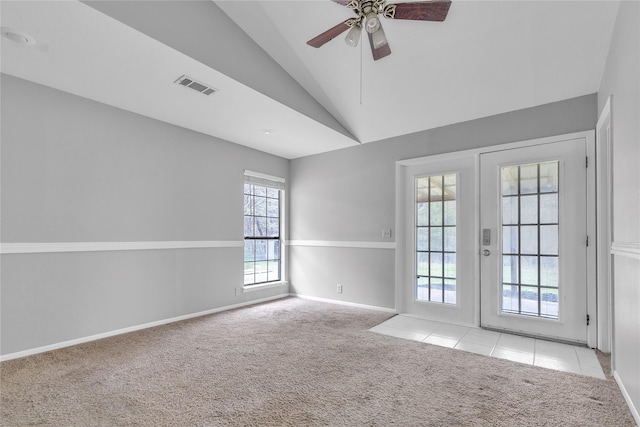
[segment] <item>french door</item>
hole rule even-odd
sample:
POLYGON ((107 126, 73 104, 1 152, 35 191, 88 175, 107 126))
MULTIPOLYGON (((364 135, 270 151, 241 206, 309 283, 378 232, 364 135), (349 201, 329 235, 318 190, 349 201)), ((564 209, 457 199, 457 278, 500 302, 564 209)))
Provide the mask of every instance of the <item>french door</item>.
POLYGON ((480 322, 483 327, 575 342, 587 342, 587 203, 586 142, 584 137, 534 146, 480 154, 480 291, 481 295, 480 322))

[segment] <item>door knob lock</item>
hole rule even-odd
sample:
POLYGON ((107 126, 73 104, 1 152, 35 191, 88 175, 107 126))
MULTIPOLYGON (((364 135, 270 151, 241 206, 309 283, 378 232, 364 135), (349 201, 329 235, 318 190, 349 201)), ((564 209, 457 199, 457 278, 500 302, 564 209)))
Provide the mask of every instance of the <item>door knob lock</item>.
POLYGON ((482 255, 485 256, 489 256, 490 254, 490 250, 486 249, 485 248, 482 252, 482 255))

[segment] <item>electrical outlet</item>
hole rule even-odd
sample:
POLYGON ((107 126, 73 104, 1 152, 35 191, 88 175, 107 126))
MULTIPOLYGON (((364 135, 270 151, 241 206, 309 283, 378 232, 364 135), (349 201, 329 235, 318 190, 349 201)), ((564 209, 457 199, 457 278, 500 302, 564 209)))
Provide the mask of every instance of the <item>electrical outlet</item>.
POLYGON ((337 286, 337 293, 342 293, 342 286, 343 285, 339 284, 337 286))

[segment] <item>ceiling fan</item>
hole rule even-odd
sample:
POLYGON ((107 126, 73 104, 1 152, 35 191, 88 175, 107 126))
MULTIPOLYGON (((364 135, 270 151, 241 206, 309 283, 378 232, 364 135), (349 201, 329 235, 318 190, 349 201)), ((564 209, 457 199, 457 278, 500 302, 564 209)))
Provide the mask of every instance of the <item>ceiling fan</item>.
POLYGON ((357 17, 348 19, 307 42, 310 46, 318 48, 328 42, 348 29, 350 29, 345 39, 347 44, 354 47, 359 43, 363 26, 367 32, 374 60, 380 59, 389 55, 391 51, 378 15, 381 15, 389 19, 417 20, 428 21, 445 21, 451 2, 447 0, 441 1, 434 1, 399 3, 386 3, 386 0, 331 0, 354 11, 357 17))

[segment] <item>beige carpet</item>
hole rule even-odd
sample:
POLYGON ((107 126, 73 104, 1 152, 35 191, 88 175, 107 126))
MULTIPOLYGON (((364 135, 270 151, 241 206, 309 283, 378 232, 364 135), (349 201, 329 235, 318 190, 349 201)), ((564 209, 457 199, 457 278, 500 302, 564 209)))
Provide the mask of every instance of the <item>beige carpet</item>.
POLYGON ((372 333, 366 330, 391 316, 384 313, 294 298, 286 299, 115 337, 1 364, 1 425, 100 426, 138 425, 143 426, 369 426, 629 426, 635 424, 615 382, 567 373, 563 373, 372 333))

